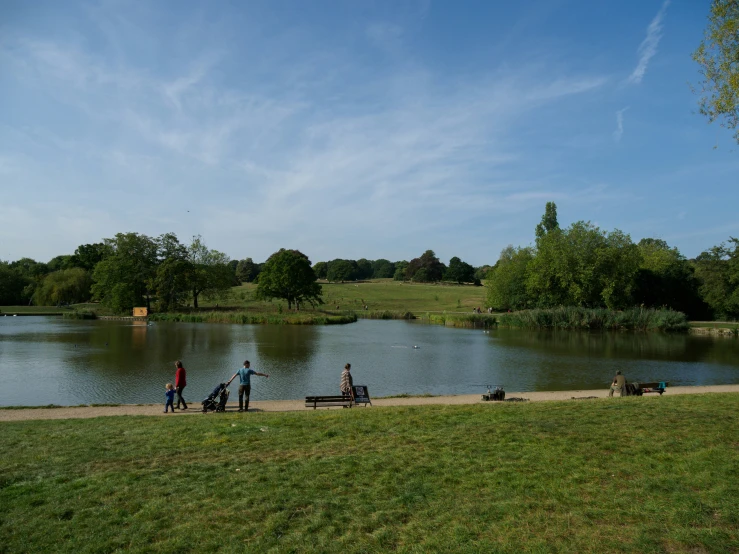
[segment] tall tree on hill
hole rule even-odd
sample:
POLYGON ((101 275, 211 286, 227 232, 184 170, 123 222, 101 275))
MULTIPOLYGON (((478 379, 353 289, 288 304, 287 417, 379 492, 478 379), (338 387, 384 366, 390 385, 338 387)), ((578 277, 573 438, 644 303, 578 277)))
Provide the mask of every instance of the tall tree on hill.
POLYGON ((356 261, 357 267, 357 279, 363 280, 368 279, 372 277, 373 272, 372 261, 362 258, 356 261))
MULTIPOLYGON (((708 117, 709 123, 719 119, 723 121, 722 125, 734 131, 739 125, 739 0, 713 0, 709 16, 709 22, 702 41, 693 55, 694 60, 700 65, 700 72, 703 78, 700 88, 700 113, 708 117)), ((739 143, 739 130, 733 135, 739 143)))
POLYGON ((436 256, 433 250, 427 250, 421 256, 410 261, 405 271, 406 279, 422 282, 437 282, 442 280, 446 267, 436 256), (418 275, 417 274, 422 268, 424 271, 418 275))
POLYGON ((372 262, 372 268, 373 270, 372 277, 376 279, 383 278, 393 278, 395 271, 395 265, 388 260, 384 259, 379 259, 372 262))
POLYGON ((327 272, 328 266, 327 262, 318 262, 314 264, 313 268, 316 275, 317 279, 327 279, 327 272))
POLYGON ((254 263, 250 257, 238 262, 236 269, 236 276, 239 281, 244 282, 254 282, 257 278, 259 274, 259 264, 254 263))
POLYGON ((406 261, 403 260, 394 262, 395 271, 392 278, 396 281, 404 281, 406 278, 406 271, 408 267, 409 263, 406 261))
POLYGON ((335 282, 353 280, 358 278, 359 271, 357 266, 357 262, 353 260, 336 259, 328 262, 327 275, 327 280, 335 282))
POLYGON ((260 275, 257 287, 257 297, 265 299, 282 298, 288 302, 288 309, 306 302, 312 305, 324 303, 321 297, 322 288, 316 281, 316 277, 308 257, 297 250, 281 249, 276 252, 265 262, 260 275))
POLYGON ((462 261, 459 257, 452 257, 448 267, 444 275, 444 280, 455 282, 459 284, 466 283, 472 283, 475 279, 474 275, 475 271, 474 267, 467 263, 462 261))

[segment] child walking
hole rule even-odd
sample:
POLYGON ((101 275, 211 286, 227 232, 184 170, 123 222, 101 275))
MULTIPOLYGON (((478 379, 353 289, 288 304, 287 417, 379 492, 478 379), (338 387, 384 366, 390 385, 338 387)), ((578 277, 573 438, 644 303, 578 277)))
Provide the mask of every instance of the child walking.
POLYGON ((168 409, 171 408, 173 414, 175 410, 174 405, 175 388, 172 383, 167 383, 165 387, 166 390, 165 395, 166 401, 165 406, 164 413, 168 413, 168 409))

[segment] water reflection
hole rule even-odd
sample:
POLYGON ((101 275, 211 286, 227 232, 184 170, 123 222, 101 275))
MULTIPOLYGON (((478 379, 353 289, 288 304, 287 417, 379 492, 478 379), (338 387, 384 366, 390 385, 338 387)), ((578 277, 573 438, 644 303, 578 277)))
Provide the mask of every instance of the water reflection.
POLYGON ((102 402, 138 403, 163 401, 164 384, 174 380, 174 361, 181 359, 188 371, 187 400, 199 402, 216 383, 227 380, 248 358, 256 370, 271 374, 270 379, 254 378, 253 399, 285 399, 337 392, 341 370, 346 361, 352 363, 355 383, 367 385, 373 395, 408 393, 461 394, 481 392, 485 384, 502 384, 510 391, 605 388, 616 370, 622 370, 631 381, 668 380, 674 385, 739 383, 739 340, 681 335, 626 333, 538 332, 499 329, 486 334, 478 330, 462 330, 397 321, 363 321, 347 326, 255 326, 200 324, 172 324, 136 325, 126 322, 100 321, 65 321, 56 317, 0 318, 0 405, 72 404, 102 402))

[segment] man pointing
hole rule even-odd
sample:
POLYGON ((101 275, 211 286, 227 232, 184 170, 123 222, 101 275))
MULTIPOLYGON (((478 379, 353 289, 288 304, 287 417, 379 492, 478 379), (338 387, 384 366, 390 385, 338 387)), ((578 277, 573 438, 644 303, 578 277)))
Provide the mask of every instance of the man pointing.
POLYGON ((238 375, 240 379, 240 384, 238 393, 239 399, 239 412, 248 411, 251 387, 250 380, 251 375, 263 376, 269 378, 268 374, 258 372, 250 368, 250 363, 247 359, 243 365, 243 367, 236 372, 232 377, 229 383, 238 375), (244 395, 246 398, 245 408, 244 406, 243 401, 244 395))

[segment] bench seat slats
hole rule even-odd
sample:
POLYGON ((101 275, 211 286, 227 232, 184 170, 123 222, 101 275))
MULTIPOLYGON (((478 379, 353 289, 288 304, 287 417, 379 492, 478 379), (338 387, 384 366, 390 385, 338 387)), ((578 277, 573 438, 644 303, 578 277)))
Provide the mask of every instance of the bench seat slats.
POLYGON ((351 407, 353 403, 352 398, 338 395, 333 395, 331 396, 306 396, 305 403, 305 407, 313 407, 314 409, 318 407, 327 407, 346 406, 351 407))

